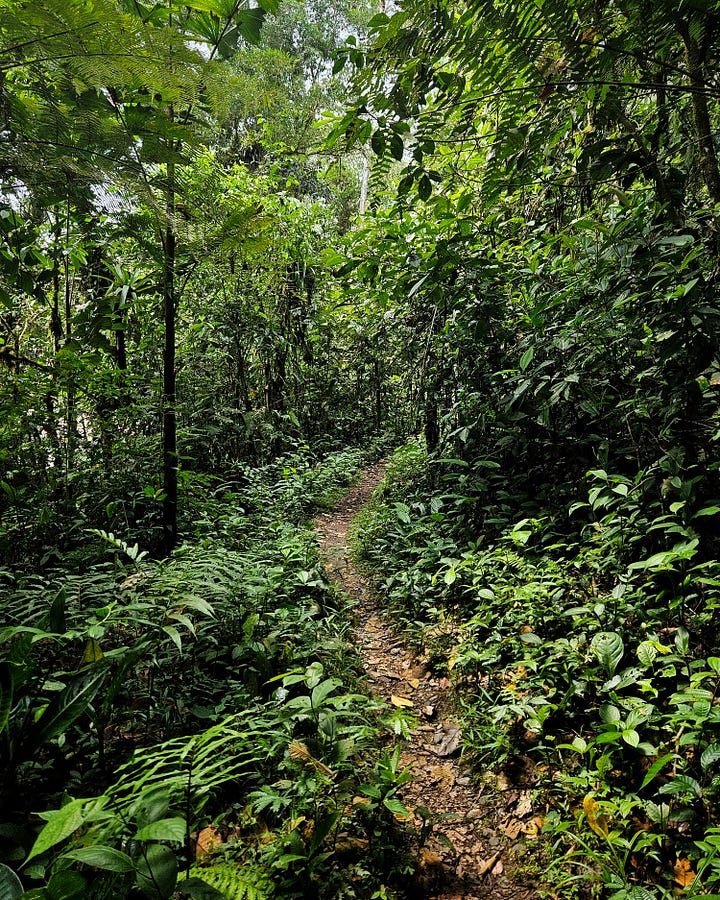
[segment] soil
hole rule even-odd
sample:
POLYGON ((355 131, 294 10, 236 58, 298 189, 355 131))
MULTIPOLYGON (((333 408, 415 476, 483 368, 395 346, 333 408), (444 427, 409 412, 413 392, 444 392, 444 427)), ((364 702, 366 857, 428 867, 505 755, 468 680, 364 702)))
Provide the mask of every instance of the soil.
POLYGON ((450 681, 433 673, 399 633, 384 612, 382 596, 371 591, 369 582, 354 565, 348 545, 348 533, 353 520, 384 476, 383 463, 367 468, 361 480, 348 492, 336 510, 318 516, 315 525, 328 574, 354 603, 357 647, 363 661, 369 690, 393 704, 405 706, 417 715, 417 723, 403 749, 402 764, 411 768, 414 780, 402 788, 402 801, 410 811, 422 806, 444 819, 436 826, 452 842, 451 850, 433 836, 423 850, 418 875, 411 894, 419 900, 535 900, 540 896, 527 875, 521 874, 524 859, 542 821, 533 805, 531 762, 519 759, 512 773, 469 773, 462 764, 462 729, 453 715, 453 694, 450 681))

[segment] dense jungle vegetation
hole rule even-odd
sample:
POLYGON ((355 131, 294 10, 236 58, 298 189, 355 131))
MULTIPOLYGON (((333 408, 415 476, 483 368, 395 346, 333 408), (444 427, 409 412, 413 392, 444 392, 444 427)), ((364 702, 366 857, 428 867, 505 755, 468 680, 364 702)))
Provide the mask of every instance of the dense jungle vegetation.
POLYGON ((464 757, 478 774, 531 766, 537 818, 526 828, 527 864, 551 897, 630 900, 720 895, 720 352, 720 163, 720 4, 711 0, 404 0, 382 4, 342 0, 0 0, 0 899, 84 897, 399 898, 432 822, 416 830, 401 800, 404 778, 390 738, 407 733, 408 713, 386 707, 365 692, 346 603, 323 572, 310 522, 314 511, 330 508, 367 462, 388 455, 388 475, 357 527, 357 550, 396 619, 455 689, 463 720, 464 757))

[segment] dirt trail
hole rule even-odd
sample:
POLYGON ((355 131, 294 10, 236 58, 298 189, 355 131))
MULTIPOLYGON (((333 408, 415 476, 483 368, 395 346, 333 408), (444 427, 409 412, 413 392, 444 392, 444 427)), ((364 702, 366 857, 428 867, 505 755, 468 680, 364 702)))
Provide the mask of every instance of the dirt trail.
POLYGON ((402 801, 409 807, 422 806, 449 817, 439 827, 454 845, 454 852, 432 839, 424 851, 416 896, 428 900, 536 900, 539 896, 528 881, 518 880, 517 865, 527 848, 522 836, 533 832, 531 793, 501 773, 501 795, 495 790, 484 793, 463 770, 458 760, 461 747, 461 732, 451 713, 451 688, 447 679, 436 677, 406 644, 381 609, 381 598, 373 597, 365 580, 353 564, 348 547, 348 530, 359 509, 366 503, 385 472, 381 463, 366 470, 363 479, 350 490, 336 510, 319 516, 315 524, 327 570, 336 583, 356 602, 356 642, 363 661, 369 686, 374 693, 389 701, 393 697, 410 702, 419 722, 403 752, 403 764, 412 768, 413 781, 402 790, 402 801))

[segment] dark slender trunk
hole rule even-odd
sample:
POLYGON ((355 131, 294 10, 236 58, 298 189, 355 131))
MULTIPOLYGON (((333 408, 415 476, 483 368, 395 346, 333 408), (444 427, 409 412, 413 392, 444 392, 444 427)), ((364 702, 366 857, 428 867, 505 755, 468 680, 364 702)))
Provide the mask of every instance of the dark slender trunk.
POLYGON ((116 326, 115 333, 115 355, 117 368, 123 371, 127 371, 127 357, 125 327, 125 323, 121 306, 121 301, 118 299, 114 302, 113 315, 116 326))
POLYGON ((166 207, 167 220, 163 240, 163 298, 164 320, 163 385, 162 410, 163 424, 163 512, 162 519, 164 552, 171 553, 177 542, 178 459, 177 450, 176 396, 176 353, 175 340, 176 306, 175 281, 176 242, 174 215, 175 211, 175 175, 173 162, 168 162, 167 169, 166 207))
MULTIPOLYGON (((75 379, 72 369, 68 372, 67 381, 67 406, 66 470, 69 486, 69 478, 74 468, 74 456, 78 436, 75 379)), ((65 252, 63 256, 64 296, 65 329, 64 342, 65 348, 70 348, 72 341, 72 289, 69 254, 70 232, 70 203, 68 199, 66 214, 65 252)))
POLYGON ((377 356, 374 361, 375 398, 375 427, 378 434, 381 432, 382 426, 382 383, 380 362, 377 356))

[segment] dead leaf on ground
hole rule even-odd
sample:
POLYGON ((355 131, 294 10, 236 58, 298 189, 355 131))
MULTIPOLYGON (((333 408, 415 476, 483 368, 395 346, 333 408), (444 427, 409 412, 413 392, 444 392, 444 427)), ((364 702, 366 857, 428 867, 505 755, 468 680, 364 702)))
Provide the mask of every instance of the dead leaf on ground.
POLYGON ((499 826, 499 830, 507 837, 511 840, 515 840, 523 830, 523 823, 518 820, 511 820, 499 826))
POLYGON ((407 698, 401 696, 395 695, 391 695, 390 702, 395 706, 401 708, 409 708, 414 707, 414 702, 407 698))
POLYGON ((519 818, 523 818, 529 815, 532 811, 532 803, 527 793, 524 793, 521 797, 515 810, 515 815, 519 818))
POLYGON ((499 876, 504 871, 504 867, 503 863, 500 858, 496 863, 491 871, 491 875, 495 876, 499 876))
POLYGON ((409 678, 411 679, 407 679, 407 683, 410 688, 414 690, 418 689, 419 685, 419 679, 415 678, 409 678))
POLYGON ((692 864, 688 859, 682 858, 678 858, 673 868, 675 882, 683 887, 685 887, 693 883, 696 876, 692 869, 692 864))
POLYGON ((477 869, 477 875, 481 877, 494 868, 500 857, 500 852, 498 851, 493 856, 486 860, 480 862, 477 869))
POLYGON ((195 846, 195 855, 197 861, 209 855, 222 844, 222 838, 219 832, 212 826, 208 826, 199 832, 195 846))
POLYGON ((460 727, 452 724, 444 725, 438 745, 435 752, 440 756, 451 756, 457 750, 460 745, 462 734, 460 727))

